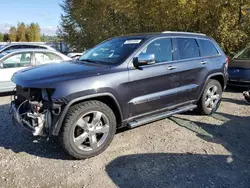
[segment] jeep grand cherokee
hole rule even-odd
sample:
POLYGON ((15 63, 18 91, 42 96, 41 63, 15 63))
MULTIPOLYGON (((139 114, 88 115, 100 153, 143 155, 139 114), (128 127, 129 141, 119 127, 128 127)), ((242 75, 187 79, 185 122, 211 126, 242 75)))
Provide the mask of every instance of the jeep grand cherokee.
POLYGON ((157 33, 141 34, 117 37, 109 39, 91 49, 77 60, 41 66, 20 71, 13 76, 12 80, 16 85, 16 93, 12 102, 13 117, 14 121, 31 131, 34 136, 58 136, 64 150, 70 155, 79 159, 91 157, 99 154, 105 150, 111 142, 117 129, 125 126, 132 128, 158 120, 180 112, 189 111, 197 108, 201 114, 209 115, 216 111, 220 103, 223 89, 226 87, 228 75, 227 70, 227 58, 219 46, 213 39, 202 34, 177 32, 163 32, 157 33))

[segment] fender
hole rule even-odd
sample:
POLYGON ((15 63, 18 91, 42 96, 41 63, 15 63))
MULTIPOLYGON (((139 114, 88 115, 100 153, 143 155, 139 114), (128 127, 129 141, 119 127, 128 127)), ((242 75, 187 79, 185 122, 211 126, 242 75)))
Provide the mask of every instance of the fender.
POLYGON ((207 78, 204 85, 203 86, 198 98, 198 102, 199 101, 204 91, 209 79, 210 79, 215 76, 222 76, 224 78, 223 83, 224 81, 224 88, 221 88, 224 90, 226 85, 225 81, 225 75, 224 77, 223 73, 219 72, 211 74, 207 77, 207 78))
POLYGON ((76 98, 72 100, 66 105, 61 113, 59 118, 52 129, 52 135, 56 135, 55 136, 59 134, 62 124, 67 113, 69 109, 74 103, 82 101, 88 99, 99 97, 109 96, 110 97, 114 100, 119 110, 119 113, 121 117, 121 119, 123 119, 123 115, 121 109, 121 108, 116 98, 113 94, 109 93, 100 93, 96 94, 93 94, 81 97, 76 98))

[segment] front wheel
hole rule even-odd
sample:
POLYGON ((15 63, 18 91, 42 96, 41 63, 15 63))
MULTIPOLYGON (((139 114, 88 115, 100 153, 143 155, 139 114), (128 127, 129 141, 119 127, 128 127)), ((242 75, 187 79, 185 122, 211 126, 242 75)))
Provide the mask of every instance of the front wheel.
POLYGON ((72 156, 77 159, 82 159, 92 157, 97 155, 104 151, 108 147, 112 140, 116 131, 116 119, 114 114, 112 110, 105 104, 99 101, 87 101, 75 105, 70 108, 68 113, 66 116, 62 129, 60 133, 60 141, 62 146, 66 153, 72 156))
POLYGON ((198 111, 202 114, 206 115, 210 115, 217 110, 220 104, 222 96, 222 87, 220 83, 216 80, 210 79, 212 80, 209 80, 199 101, 198 104, 198 111))

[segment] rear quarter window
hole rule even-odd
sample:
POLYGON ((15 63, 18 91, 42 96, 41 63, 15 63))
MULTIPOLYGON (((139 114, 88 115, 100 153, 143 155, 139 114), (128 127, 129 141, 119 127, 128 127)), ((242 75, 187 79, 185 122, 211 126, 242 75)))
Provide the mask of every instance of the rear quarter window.
POLYGON ((204 40, 200 39, 198 41, 199 43, 201 55, 202 57, 213 56, 219 55, 219 52, 218 51, 212 42, 208 40, 204 40))

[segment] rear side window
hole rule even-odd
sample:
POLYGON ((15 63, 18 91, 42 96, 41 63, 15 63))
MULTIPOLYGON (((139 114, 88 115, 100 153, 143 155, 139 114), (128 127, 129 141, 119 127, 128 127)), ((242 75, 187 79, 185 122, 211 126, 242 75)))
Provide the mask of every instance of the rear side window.
POLYGON ((42 52, 35 52, 35 64, 45 64, 53 62, 61 61, 62 59, 63 58, 57 55, 52 53, 42 52))
POLYGON ((207 40, 205 40, 199 39, 198 41, 200 46, 201 56, 203 57, 210 56, 214 56, 219 54, 219 53, 214 45, 211 41, 207 40))
POLYGON ((189 38, 177 38, 174 40, 175 50, 177 52, 176 57, 175 59, 179 60, 186 59, 196 58, 200 56, 199 52, 199 48, 197 43, 195 39, 189 38))

